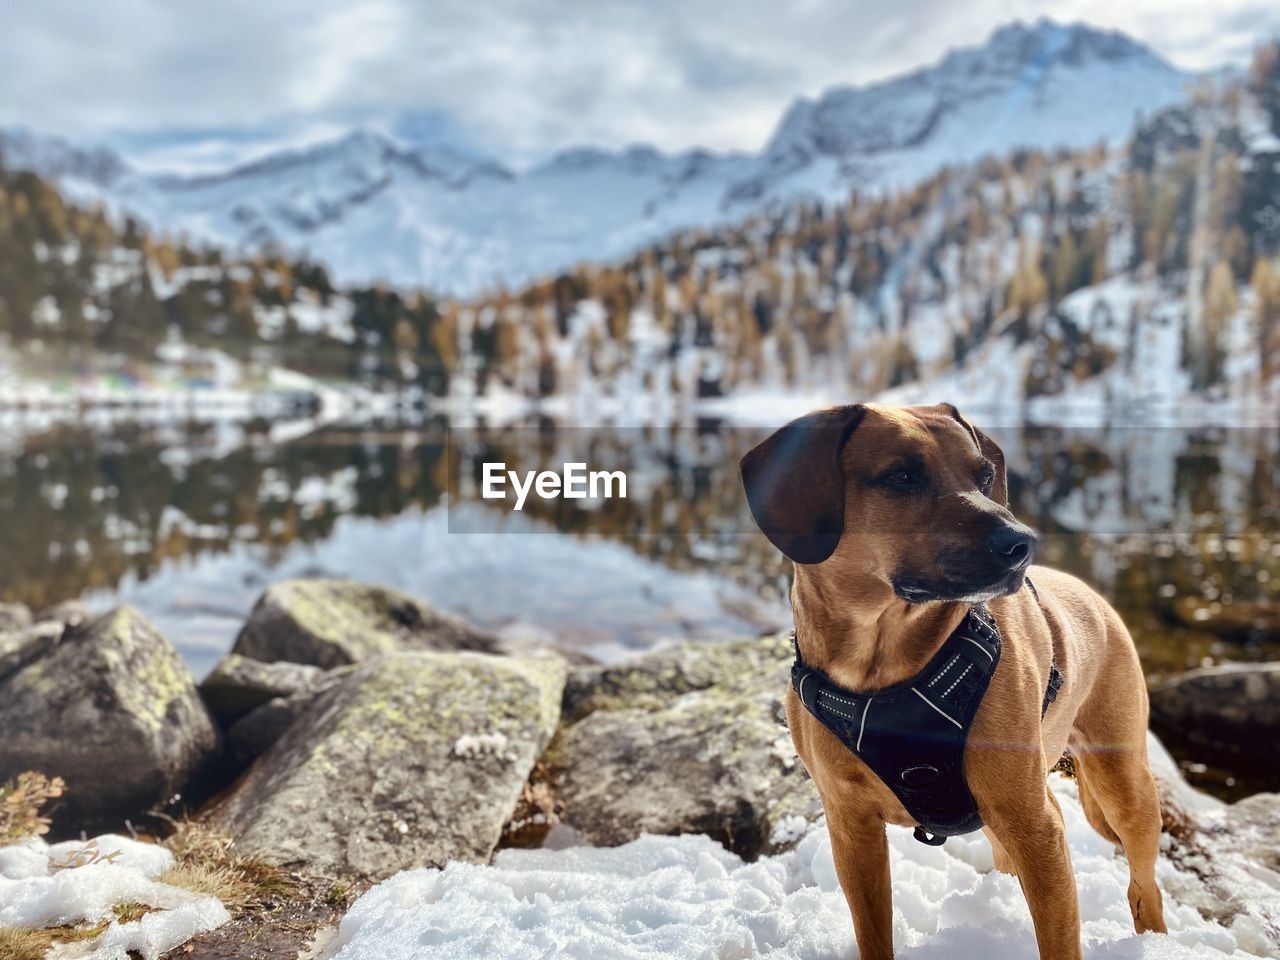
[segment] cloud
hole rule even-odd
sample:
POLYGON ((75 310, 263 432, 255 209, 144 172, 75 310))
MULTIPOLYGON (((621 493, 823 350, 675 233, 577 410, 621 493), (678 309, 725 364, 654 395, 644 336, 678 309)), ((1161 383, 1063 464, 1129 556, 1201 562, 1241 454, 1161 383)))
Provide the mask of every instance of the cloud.
MULTIPOLYGON (((203 138, 218 138, 224 152, 282 140, 292 142, 357 124, 397 128, 416 117, 518 163, 571 144, 622 145, 643 140, 671 150, 694 146, 757 149, 792 99, 839 83, 863 83, 933 61, 951 46, 978 43, 1002 21, 1039 16, 1045 5, 1017 0, 977 0, 961 5, 933 0, 794 0, 786 5, 767 0, 513 0, 359 0, 216 0, 201 4, 116 0, 111 4, 55 0, 21 5, 12 0, 0 39, 0 62, 9 95, 0 106, 0 124, 20 124, 82 138, 105 138, 131 151, 187 149, 203 138), (190 136, 155 145, 154 131, 187 131, 190 136)), ((1260 35, 1280 30, 1280 12, 1254 0, 1128 0, 1071 0, 1053 5, 1053 16, 1123 29, 1182 65, 1198 68, 1245 59, 1260 35)), ((218 153, 206 143, 192 155, 218 153)))

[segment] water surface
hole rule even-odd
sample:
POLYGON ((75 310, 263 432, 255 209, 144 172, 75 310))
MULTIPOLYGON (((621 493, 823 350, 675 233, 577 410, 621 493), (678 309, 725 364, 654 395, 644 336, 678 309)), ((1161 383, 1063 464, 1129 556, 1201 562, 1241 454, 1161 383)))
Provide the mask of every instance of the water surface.
MULTIPOLYGON (((79 596, 98 609, 127 600, 151 618, 201 675, 229 645, 256 597, 273 581, 295 576, 349 577, 398 587, 477 623, 609 661, 674 639, 720 639, 776 629, 787 623, 788 565, 751 525, 739 490, 736 461, 763 434, 710 421, 676 427, 573 429, 542 421, 492 428, 435 421, 411 425, 321 426, 305 424, 55 426, 0 439, 0 598, 40 607, 79 596), (603 501, 531 501, 520 514, 478 496, 483 461, 504 461, 513 469, 545 468, 576 460, 629 473, 628 498, 603 501)), ((1042 562, 1074 572, 1101 590, 1123 614, 1138 644, 1149 679, 1205 663, 1280 659, 1280 637, 1252 625, 1261 613, 1273 617, 1280 592, 1280 435, 1275 428, 1014 428, 992 431, 1007 452, 1013 510, 1043 534, 1042 562)))

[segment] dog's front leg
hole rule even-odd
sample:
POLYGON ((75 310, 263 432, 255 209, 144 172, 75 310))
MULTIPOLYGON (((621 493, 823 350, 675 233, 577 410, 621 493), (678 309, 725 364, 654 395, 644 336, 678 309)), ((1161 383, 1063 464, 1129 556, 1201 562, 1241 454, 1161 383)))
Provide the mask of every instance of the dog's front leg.
POLYGON ((1042 799, 1027 798, 1024 802, 1002 804, 987 815, 988 826, 1007 851, 1027 901, 1034 925, 1041 960, 1081 960, 1081 951, 1078 895, 1066 840, 1062 814, 1056 799, 1045 785, 1042 799))
POLYGON ((836 871, 852 915, 860 960, 890 960, 893 956, 892 923, 892 899, 888 844, 884 822, 877 819, 863 819, 856 810, 833 811, 829 806, 827 819, 836 871))

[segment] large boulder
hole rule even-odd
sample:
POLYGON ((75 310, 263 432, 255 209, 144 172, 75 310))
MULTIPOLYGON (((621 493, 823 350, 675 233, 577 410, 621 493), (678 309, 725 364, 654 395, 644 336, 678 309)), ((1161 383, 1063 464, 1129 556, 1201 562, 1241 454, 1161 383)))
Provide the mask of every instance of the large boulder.
POLYGON ((342 580, 289 580, 273 586, 259 599, 235 643, 232 653, 262 661, 287 661, 329 669, 353 663, 361 663, 386 654, 415 650, 465 650, 491 652, 496 648, 494 638, 474 630, 460 620, 433 611, 418 600, 388 588, 342 580))
POLYGON ((747 857, 784 848, 821 810, 816 791, 796 755, 784 722, 783 698, 788 687, 791 647, 786 635, 720 644, 687 644, 654 653, 621 667, 578 670, 570 680, 565 697, 566 724, 547 753, 549 780, 559 803, 559 819, 595 845, 620 845, 644 833, 708 833, 747 857))
POLYGON ((318 666, 284 661, 266 662, 231 653, 223 657, 199 685, 200 693, 213 716, 225 728, 255 709, 273 700, 305 692, 316 687, 326 675, 326 671, 318 666))
POLYGON ((566 666, 558 657, 517 658, 468 653, 415 652, 390 655, 365 664, 318 697, 212 815, 215 825, 233 837, 238 850, 288 868, 347 878, 382 878, 408 867, 443 864, 455 858, 480 863, 488 860, 536 762, 558 723, 566 666))
POLYGON ((45 652, 0 681, 0 782, 28 768, 64 778, 68 790, 55 814, 55 829, 74 832, 118 825, 127 817, 137 817, 179 793, 218 748, 218 735, 196 689, 193 677, 174 648, 135 610, 123 606, 65 635, 45 652))
POLYGON ((1206 755, 1230 758, 1230 765, 1238 769, 1272 770, 1280 760, 1280 663, 1236 664, 1194 670, 1174 677, 1150 691, 1152 723, 1166 739, 1177 740, 1206 755))

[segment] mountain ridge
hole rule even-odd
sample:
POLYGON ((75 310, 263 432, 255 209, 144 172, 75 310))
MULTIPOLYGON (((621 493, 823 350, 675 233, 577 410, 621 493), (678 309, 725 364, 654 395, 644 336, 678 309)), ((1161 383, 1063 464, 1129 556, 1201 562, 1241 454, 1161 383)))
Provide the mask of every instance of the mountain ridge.
MULTIPOLYGON (((852 189, 878 190, 918 181, 941 167, 1020 147, 1077 147, 1127 136, 1137 112, 1157 110, 1180 98, 1190 77, 1138 41, 1117 32, 1043 19, 996 28, 983 45, 950 50, 936 64, 862 86, 832 86, 816 97, 794 100, 760 152, 720 153, 698 148, 667 154, 643 143, 613 151, 589 146, 568 147, 520 173, 487 155, 445 144, 416 148, 386 134, 358 129, 334 140, 274 153, 228 170, 198 175, 138 174, 109 151, 78 151, 65 141, 44 149, 33 135, 19 141, 18 157, 80 199, 100 201, 116 214, 132 213, 152 226, 244 251, 273 246, 326 263, 340 282, 378 281, 463 295, 565 269, 581 260, 619 258, 678 229, 716 226, 775 203, 800 199, 839 200, 852 189)), ((0 146, 12 155, 11 135, 0 134, 0 146)))

